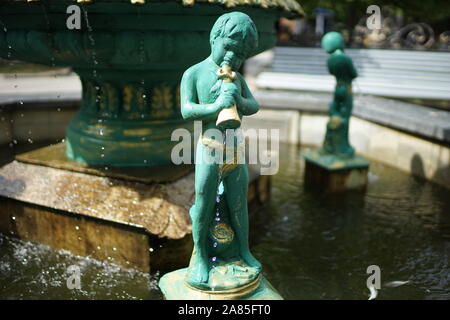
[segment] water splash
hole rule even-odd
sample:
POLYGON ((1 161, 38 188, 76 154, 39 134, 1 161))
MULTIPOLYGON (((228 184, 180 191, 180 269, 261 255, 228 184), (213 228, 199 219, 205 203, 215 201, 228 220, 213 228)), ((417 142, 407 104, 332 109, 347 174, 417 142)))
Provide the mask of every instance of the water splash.
POLYGON ((159 278, 159 273, 148 274, 132 269, 125 269, 112 263, 102 262, 91 258, 81 257, 64 250, 55 251, 46 245, 27 242, 7 237, 0 234, 0 251, 2 259, 0 261, 0 299, 160 299, 161 295, 157 286, 157 282, 159 278), (70 275, 68 269, 71 265, 80 268, 81 278, 81 290, 70 290, 67 286, 67 279, 70 275))
MULTIPOLYGON (((41 6, 46 24, 48 33, 48 37, 51 37, 52 31, 51 23, 49 18, 47 9, 45 3, 44 4, 42 1, 41 6)), ((50 55, 51 66, 54 67, 56 66, 55 59, 53 54, 50 55)))
POLYGON ((90 44, 92 48, 92 61, 94 65, 92 72, 93 77, 97 79, 97 70, 96 68, 98 64, 95 40, 93 36, 93 29, 89 21, 88 14, 88 12, 84 4, 81 4, 83 15, 88 33, 88 37, 90 44))

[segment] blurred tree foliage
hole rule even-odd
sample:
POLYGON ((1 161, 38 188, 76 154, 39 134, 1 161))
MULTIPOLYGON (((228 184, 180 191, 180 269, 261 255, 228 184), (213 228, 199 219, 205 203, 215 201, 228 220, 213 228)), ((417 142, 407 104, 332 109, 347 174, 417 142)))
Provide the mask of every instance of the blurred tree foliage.
POLYGON ((424 22, 431 25, 435 23, 442 24, 442 21, 450 21, 450 0, 434 0, 430 1, 418 0, 297 0, 302 6, 309 18, 314 18, 313 10, 316 8, 323 8, 335 11, 335 22, 339 22, 344 23, 348 26, 354 26, 358 22, 360 18, 366 15, 366 10, 368 6, 374 4, 379 6, 384 9, 388 9, 391 13, 403 15, 404 23, 424 22))

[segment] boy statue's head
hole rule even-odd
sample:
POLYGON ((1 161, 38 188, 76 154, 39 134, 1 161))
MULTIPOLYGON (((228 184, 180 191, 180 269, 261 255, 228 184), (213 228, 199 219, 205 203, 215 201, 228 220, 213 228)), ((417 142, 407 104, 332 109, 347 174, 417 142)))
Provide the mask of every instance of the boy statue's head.
POLYGON ((215 63, 220 66, 227 64, 234 70, 238 70, 243 62, 255 52, 258 46, 258 33, 255 25, 248 15, 240 12, 234 12, 230 13, 224 14, 218 18, 213 27, 210 34, 211 56, 215 63))
POLYGON ((321 45, 324 50, 331 54, 337 50, 344 50, 345 44, 345 42, 343 36, 339 33, 334 31, 326 33, 322 38, 321 41, 321 45))

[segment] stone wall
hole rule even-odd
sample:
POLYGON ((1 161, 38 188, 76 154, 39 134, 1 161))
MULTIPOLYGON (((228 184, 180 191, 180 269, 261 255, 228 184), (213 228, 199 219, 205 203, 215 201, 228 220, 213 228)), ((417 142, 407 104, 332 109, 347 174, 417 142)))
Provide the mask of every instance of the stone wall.
MULTIPOLYGON (((432 181, 450 189, 450 147, 446 144, 417 136, 353 116, 350 123, 350 141, 359 154, 370 159, 432 181)), ((328 116, 324 113, 313 113, 294 110, 270 109, 264 108, 255 115, 244 120, 244 128, 278 128, 280 132, 280 141, 284 142, 317 147, 321 145, 324 138, 328 116)))

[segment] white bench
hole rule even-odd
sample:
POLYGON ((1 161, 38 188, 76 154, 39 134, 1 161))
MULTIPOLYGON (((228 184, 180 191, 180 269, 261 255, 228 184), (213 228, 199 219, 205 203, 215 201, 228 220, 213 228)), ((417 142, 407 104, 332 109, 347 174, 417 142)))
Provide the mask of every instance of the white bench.
MULTIPOLYGON (((368 94, 387 97, 400 98, 411 98, 445 100, 450 100, 450 52, 413 51, 407 50, 358 49, 345 49, 346 54, 352 58, 360 76, 353 82, 353 93, 358 94, 368 94)), ((329 55, 320 48, 307 48, 275 47, 271 72, 261 72, 256 79, 256 83, 259 88, 270 89, 321 92, 333 92, 336 79, 328 73, 326 62, 329 55)))

